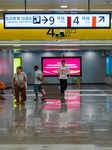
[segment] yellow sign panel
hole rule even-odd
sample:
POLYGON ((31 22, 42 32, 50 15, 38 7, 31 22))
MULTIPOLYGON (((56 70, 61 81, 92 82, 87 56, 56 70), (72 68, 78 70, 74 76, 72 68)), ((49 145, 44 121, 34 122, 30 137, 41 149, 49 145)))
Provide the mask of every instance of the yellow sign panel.
POLYGON ((14 58, 14 75, 16 72, 16 68, 19 66, 21 66, 21 58, 14 58))
POLYGON ((60 33, 60 29, 54 29, 52 33, 52 28, 50 31, 47 29, 4 29, 4 24, 0 24, 0 40, 57 40, 62 39, 60 40, 64 39, 65 40, 70 39, 74 40, 72 39, 90 40, 99 39, 97 40, 104 39, 112 39, 112 29, 75 29, 77 30, 73 29, 63 29, 64 33, 65 33, 65 37, 55 37, 57 36, 55 35, 60 33))

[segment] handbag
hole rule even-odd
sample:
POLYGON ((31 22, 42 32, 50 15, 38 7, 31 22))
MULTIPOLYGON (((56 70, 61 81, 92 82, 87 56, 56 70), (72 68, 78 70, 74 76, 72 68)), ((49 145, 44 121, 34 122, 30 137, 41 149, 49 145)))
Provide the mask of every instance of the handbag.
POLYGON ((20 83, 20 88, 25 88, 25 84, 23 82, 21 85, 20 83))

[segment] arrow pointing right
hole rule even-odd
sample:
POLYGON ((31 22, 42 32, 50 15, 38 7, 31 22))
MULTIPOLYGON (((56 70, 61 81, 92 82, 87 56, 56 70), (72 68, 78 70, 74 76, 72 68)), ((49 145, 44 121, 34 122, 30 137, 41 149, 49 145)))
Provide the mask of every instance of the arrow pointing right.
POLYGON ((102 18, 98 21, 101 22, 103 20, 104 23, 105 21, 105 17, 103 16, 99 16, 99 18, 102 18))
POLYGON ((48 20, 44 15, 44 19, 41 20, 44 21, 44 25, 48 20))

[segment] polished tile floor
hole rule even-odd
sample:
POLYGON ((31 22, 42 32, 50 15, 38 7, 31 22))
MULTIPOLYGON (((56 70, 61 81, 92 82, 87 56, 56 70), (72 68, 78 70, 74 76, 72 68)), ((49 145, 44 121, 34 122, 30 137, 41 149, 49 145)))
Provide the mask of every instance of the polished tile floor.
POLYGON ((10 89, 5 91, 5 96, 6 100, 0 100, 0 150, 61 150, 112 150, 112 86, 104 84, 91 84, 89 85, 82 85, 80 89, 76 89, 74 85, 69 85, 66 92, 64 97, 60 95, 59 86, 57 85, 46 85, 43 87, 47 95, 47 99, 43 102, 41 99, 41 95, 39 92, 39 102, 37 103, 33 100, 35 97, 33 90, 33 86, 29 86, 27 90, 27 101, 25 105, 21 105, 17 106, 14 102, 15 101, 13 97, 12 93, 10 89))

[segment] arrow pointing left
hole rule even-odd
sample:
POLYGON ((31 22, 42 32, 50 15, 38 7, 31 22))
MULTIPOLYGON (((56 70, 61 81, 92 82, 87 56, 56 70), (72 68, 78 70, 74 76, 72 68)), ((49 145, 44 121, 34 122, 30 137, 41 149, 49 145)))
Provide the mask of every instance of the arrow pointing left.
POLYGON ((44 19, 41 20, 44 21, 44 25, 48 20, 44 15, 44 19))

